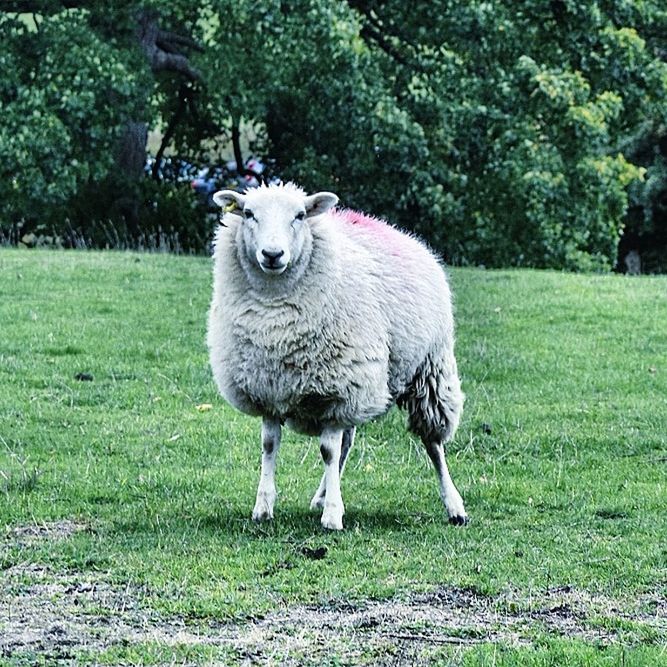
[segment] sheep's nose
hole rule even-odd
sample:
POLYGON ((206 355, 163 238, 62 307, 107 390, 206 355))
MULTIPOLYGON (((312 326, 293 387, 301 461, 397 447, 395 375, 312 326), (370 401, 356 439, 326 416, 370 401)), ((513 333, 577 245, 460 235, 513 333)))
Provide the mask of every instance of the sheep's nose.
POLYGON ((270 250, 262 249, 261 254, 268 260, 270 264, 274 263, 284 255, 284 250, 270 250))

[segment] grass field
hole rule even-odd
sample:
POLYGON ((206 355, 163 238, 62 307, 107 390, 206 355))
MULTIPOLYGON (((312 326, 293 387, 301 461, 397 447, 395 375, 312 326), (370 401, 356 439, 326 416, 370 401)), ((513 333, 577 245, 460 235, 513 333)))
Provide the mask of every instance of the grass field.
POLYGON ((532 665, 667 665, 667 278, 573 275, 552 272, 455 269, 450 272, 457 305, 458 359, 467 399, 463 423, 449 453, 450 468, 472 520, 464 529, 446 524, 431 467, 398 411, 360 430, 343 482, 347 529, 341 534, 325 533, 307 506, 322 473, 318 447, 307 438, 287 433, 279 462, 277 516, 272 524, 254 525, 250 519, 259 471, 259 422, 236 413, 218 399, 208 368, 204 337, 210 283, 208 259, 153 255, 0 250, 0 664, 230 664, 356 665, 363 664, 532 665))

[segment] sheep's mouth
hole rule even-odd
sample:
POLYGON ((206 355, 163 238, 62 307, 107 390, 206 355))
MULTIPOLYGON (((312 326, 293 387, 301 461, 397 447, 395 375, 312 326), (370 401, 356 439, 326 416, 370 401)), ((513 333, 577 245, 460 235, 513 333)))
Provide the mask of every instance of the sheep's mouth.
POLYGON ((284 272, 287 267, 287 264, 280 264, 264 262, 260 262, 259 265, 263 272, 270 275, 278 275, 284 272))

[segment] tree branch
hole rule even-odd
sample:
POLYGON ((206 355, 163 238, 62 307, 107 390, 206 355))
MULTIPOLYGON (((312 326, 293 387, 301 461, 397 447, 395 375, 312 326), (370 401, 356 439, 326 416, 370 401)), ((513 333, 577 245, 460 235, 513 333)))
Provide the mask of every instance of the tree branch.
POLYGON ((404 53, 391 42, 387 37, 392 37, 402 43, 414 48, 414 45, 402 36, 388 29, 380 19, 372 6, 367 6, 367 4, 358 0, 352 0, 348 3, 363 17, 363 23, 360 32, 361 36, 368 39, 373 42, 383 51, 398 63, 407 67, 417 67, 417 64, 406 57, 404 53))
POLYGON ((193 39, 188 36, 161 29, 158 29, 156 43, 165 50, 172 52, 177 52, 178 46, 190 48, 199 52, 202 53, 206 50, 193 39))
MULTIPOLYGON (((146 56, 152 71, 172 71, 180 73, 193 81, 201 79, 201 75, 189 62, 187 57, 177 52, 173 45, 170 53, 159 46, 160 31, 157 14, 147 10, 140 12, 138 20, 138 37, 140 45, 146 56)), ((163 34, 174 34, 163 32, 163 34)))
POLYGON ((159 174, 160 166, 165 151, 171 142, 176 128, 180 122, 185 112, 191 90, 186 84, 182 83, 179 89, 178 95, 179 99, 178 105, 168 124, 164 134, 159 148, 155 156, 155 160, 152 169, 151 175, 154 180, 160 180, 159 174))
POLYGON ((398 49, 397 49, 374 27, 370 23, 366 23, 362 28, 360 32, 362 37, 367 37, 398 63, 405 66, 411 66, 411 64, 398 49))
POLYGON ((149 63, 153 71, 171 71, 183 74, 192 81, 201 80, 200 72, 190 65, 187 57, 179 54, 172 53, 168 53, 156 47, 145 54, 148 56, 149 63))

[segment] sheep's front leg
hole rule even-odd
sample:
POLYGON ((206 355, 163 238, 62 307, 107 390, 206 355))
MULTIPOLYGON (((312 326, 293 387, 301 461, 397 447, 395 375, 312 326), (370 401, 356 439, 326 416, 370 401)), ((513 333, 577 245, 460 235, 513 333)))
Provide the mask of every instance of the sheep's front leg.
MULTIPOLYGON (((349 452, 354 442, 355 432, 355 427, 353 426, 343 430, 341 452, 339 464, 340 477, 342 477, 349 452)), ((326 491, 326 474, 323 474, 320 484, 311 501, 310 506, 311 510, 322 509, 324 506, 326 491)))
POLYGON ((279 419, 264 418, 262 424, 262 456, 260 481, 257 492, 256 501, 252 516, 253 520, 260 521, 272 519, 276 496, 275 477, 276 461, 281 439, 281 425, 279 419))
POLYGON ((468 523, 468 517, 465 510, 463 501, 450 476, 444 454, 444 449, 442 444, 438 442, 433 442, 429 443, 425 443, 426 449, 435 469, 439 483, 439 490, 441 498, 449 517, 449 523, 456 525, 464 525, 468 523))
POLYGON ((320 448, 325 468, 325 492, 324 507, 321 522, 323 527, 332 530, 342 530, 344 509, 340 486, 340 465, 343 428, 325 427, 321 435, 320 448))

